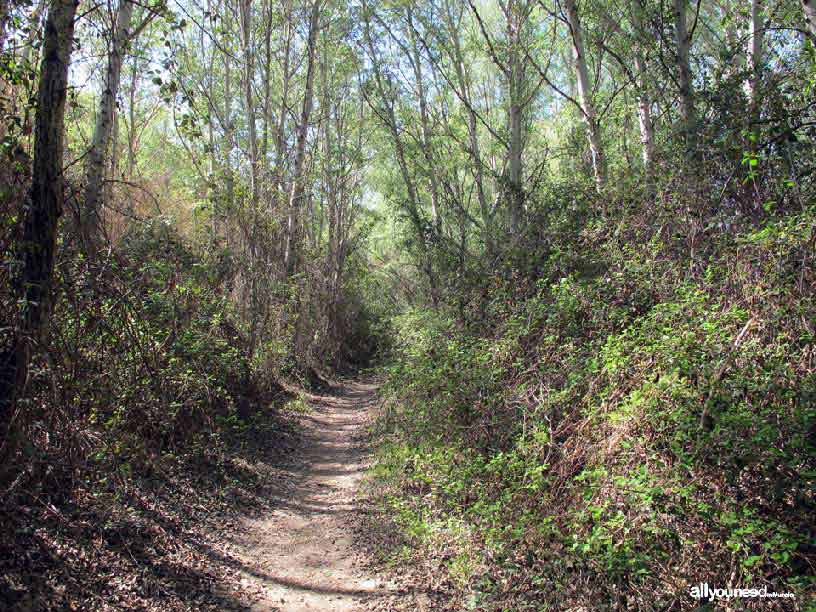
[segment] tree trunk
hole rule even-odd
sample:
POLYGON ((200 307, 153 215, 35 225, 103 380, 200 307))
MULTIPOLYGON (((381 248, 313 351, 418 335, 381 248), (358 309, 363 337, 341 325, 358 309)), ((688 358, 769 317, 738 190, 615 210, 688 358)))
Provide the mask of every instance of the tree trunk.
POLYGON ((523 149, 522 117, 521 96, 518 69, 518 53, 515 44, 511 43, 513 48, 510 54, 510 59, 508 71, 509 79, 509 134, 510 138, 508 152, 508 171, 510 218, 510 230, 513 235, 518 234, 522 225, 524 203, 522 153, 523 149))
MULTIPOLYGON (((5 46, 6 32, 6 22, 8 18, 8 0, 0 0, 0 54, 2 54, 5 46)), ((0 74, 0 99, 7 98, 9 91, 9 85, 3 76, 0 74)), ((0 123, 0 140, 4 139, 7 128, 5 123, 0 123)))
MULTIPOLYGON (((39 0, 34 11, 31 15, 29 21, 29 30, 26 42, 23 46, 22 52, 19 59, 20 65, 33 72, 35 66, 39 59, 38 55, 39 49, 37 44, 40 40, 42 29, 42 17, 47 5, 46 0, 39 0)), ((23 121, 22 134, 31 133, 32 109, 30 105, 21 99, 25 94, 21 88, 12 87, 0 77, 0 98, 10 96, 14 101, 12 106, 16 107, 22 101, 23 110, 23 121)), ((5 136, 7 127, 0 123, 0 141, 5 136)))
POLYGON ((251 11, 251 0, 240 0, 239 6, 240 10, 241 39, 244 58, 244 69, 243 80, 245 112, 247 116, 248 144, 250 167, 250 203, 254 211, 257 207, 258 193, 258 157, 257 134, 252 86, 254 75, 254 50, 252 46, 251 11))
POLYGON ((527 90, 526 75, 526 51, 529 41, 524 39, 523 34, 529 14, 530 3, 521 3, 517 0, 508 3, 501 9, 504 13, 508 48, 508 58, 502 69, 508 85, 508 128, 509 136, 507 164, 508 168, 507 182, 509 201, 510 231, 514 236, 520 232, 523 222, 525 207, 525 197, 523 181, 523 152, 525 145, 525 135, 524 131, 525 111, 530 101, 527 90))
POLYGON ((575 0, 563 0, 571 32, 573 56, 577 79, 577 85, 579 100, 583 117, 587 127, 589 145, 592 158, 593 173, 598 192, 602 191, 605 181, 605 159, 600 131, 597 120, 597 113, 588 74, 583 38, 582 25, 577 10, 575 0))
MULTIPOLYGON (((230 53, 224 53, 224 123, 223 146, 223 156, 225 187, 225 200, 223 213, 225 218, 225 225, 224 230, 227 246, 232 246, 232 233, 229 229, 227 215, 232 212, 235 196, 235 181, 232 163, 232 152, 234 145, 234 129, 232 111, 233 94, 232 87, 232 61, 230 53)), ((231 11, 229 7, 225 5, 224 9, 225 17, 225 32, 230 32, 231 22, 229 18, 231 11)))
MULTIPOLYGON (((258 327, 260 317, 259 296, 259 249, 257 232, 259 227, 258 208, 259 185, 258 178, 258 148, 254 98, 252 87, 254 76, 254 53, 252 33, 252 0, 239 0, 239 21, 242 51, 244 62, 242 78, 244 110, 247 122, 247 139, 250 168, 250 186, 249 203, 251 215, 249 232, 245 236, 249 253, 247 270, 245 276, 247 281, 245 287, 248 293, 242 301, 247 310, 250 320, 248 355, 252 360, 257 343, 258 327)), ((245 382, 249 384, 248 378, 245 382)))
MULTIPOLYGON (((127 155, 127 167, 126 174, 127 180, 132 181, 135 173, 136 161, 136 144, 137 132, 135 123, 136 121, 136 94, 139 83, 139 66, 138 59, 134 58, 132 67, 129 93, 127 139, 127 144, 128 148, 127 155)), ((130 213, 134 212, 132 204, 133 200, 130 198, 128 204, 128 209, 130 213)))
POLYGON ((407 9, 407 21, 409 38, 411 45, 412 60, 420 111, 421 135, 421 146, 427 167, 430 186, 432 222, 437 234, 441 233, 441 219, 439 211, 439 189, 432 149, 431 132, 428 115, 426 95, 420 55, 415 33, 412 13, 410 5, 407 9))
POLYGON ((0 354, 0 439, 4 440, 5 457, 15 448, 10 432, 15 400, 22 392, 26 382, 32 347, 44 339, 51 308, 52 280, 56 248, 57 228, 63 205, 63 176, 62 172, 64 112, 68 85, 68 73, 73 41, 74 21, 78 0, 53 0, 49 8, 45 29, 35 123, 35 141, 31 187, 27 206, 24 210, 23 235, 17 247, 16 259, 22 264, 15 286, 22 305, 10 347, 0 354))
MULTIPOLYGON (((398 167, 408 195, 406 208, 417 235, 422 260, 420 266, 428 279, 432 304, 436 308, 439 301, 439 284, 433 264, 425 230, 425 225, 420 215, 420 199, 416 184, 411 174, 406 154, 405 144, 402 138, 395 114, 392 88, 386 86, 384 73, 381 67, 371 33, 368 16, 364 22, 363 27, 364 39, 369 51, 377 93, 384 107, 384 120, 391 135, 398 167)), ((363 10, 366 15, 369 9, 367 3, 363 0, 363 10)), ((370 106, 378 111, 370 101, 370 106)))
POLYGON ((274 186, 278 201, 282 202, 285 191, 284 184, 284 169, 287 152, 287 145, 285 136, 286 120, 289 110, 289 94, 291 74, 290 67, 290 59, 292 47, 292 16, 293 12, 291 0, 283 0, 282 4, 284 12, 284 44, 282 66, 281 99, 275 137, 275 163, 276 167, 274 179, 274 186))
POLYGON ((461 45, 461 32, 451 13, 450 2, 446 0, 444 14, 448 35, 451 41, 452 61, 454 65, 459 86, 461 98, 464 104, 467 117, 469 152, 474 164, 474 178, 483 226, 484 237, 487 254, 492 261, 495 252, 495 246, 493 232, 493 214, 487 198, 484 175, 484 163, 481 156, 478 134, 476 113, 473 107, 470 82, 470 76, 466 66, 461 45))
POLYGON ((673 6, 675 25, 674 29, 677 58, 678 79, 681 128, 686 146, 689 151, 694 152, 696 148, 696 113, 689 55, 690 51, 690 37, 687 29, 686 16, 686 0, 673 0, 673 6))
POLYGON ((295 262, 299 227, 299 210, 301 206, 304 192, 304 168, 306 143, 310 118, 313 102, 313 92, 315 51, 321 0, 314 0, 311 12, 307 48, 307 71, 302 110, 297 132, 296 154, 292 185, 288 205, 288 217, 284 265, 288 276, 294 274, 296 266, 295 262))
POLYGON ((641 0, 632 0, 631 6, 635 40, 634 60, 637 82, 637 108, 643 161, 647 184, 651 185, 653 176, 654 150, 654 128, 651 113, 651 101, 648 93, 644 45, 640 42, 645 35, 642 23, 643 4, 641 0))
POLYGON ((119 7, 108 59, 104 88, 101 94, 91 147, 88 153, 86 173, 85 200, 81 210, 80 229, 86 252, 90 258, 95 256, 97 239, 100 227, 100 207, 103 196, 103 187, 105 176, 107 152, 111 139, 117 94, 119 87, 122 62, 126 46, 129 41, 131 20, 134 6, 130 0, 122 0, 119 7))
POLYGON ((30 28, 26 43, 22 51, 20 58, 20 63, 24 66, 28 66, 30 61, 33 65, 37 60, 36 54, 32 59, 32 51, 36 51, 36 43, 39 41, 41 33, 41 19, 46 6, 45 0, 39 0, 34 11, 30 16, 29 25, 30 28))
MULTIPOLYGON (((272 3, 268 0, 264 2, 264 59, 263 79, 264 83, 263 106, 263 127, 261 141, 261 149, 260 156, 263 163, 264 171, 264 176, 268 175, 268 158, 271 115, 271 101, 272 91, 271 87, 272 47, 272 32, 276 30, 273 26, 273 12, 272 3)), ((267 193, 269 188, 265 180, 264 181, 267 193)))
MULTIPOLYGON (((106 174, 112 180, 105 182, 103 190, 104 197, 104 201, 111 202, 113 197, 113 179, 116 180, 119 161, 119 112, 115 109, 113 119, 110 151, 110 162, 107 168, 106 174)), ((100 219, 104 220, 105 215, 105 211, 100 211, 100 219)))
POLYGON ((763 47, 764 29, 761 0, 751 0, 751 6, 749 28, 749 37, 747 47, 747 66, 749 74, 745 84, 745 89, 748 96, 752 119, 758 107, 758 93, 757 89, 759 84, 761 67, 763 59, 763 47))
POLYGON ((5 45, 5 42, 7 30, 7 25, 9 6, 9 0, 0 0, 0 51, 1 53, 5 45))

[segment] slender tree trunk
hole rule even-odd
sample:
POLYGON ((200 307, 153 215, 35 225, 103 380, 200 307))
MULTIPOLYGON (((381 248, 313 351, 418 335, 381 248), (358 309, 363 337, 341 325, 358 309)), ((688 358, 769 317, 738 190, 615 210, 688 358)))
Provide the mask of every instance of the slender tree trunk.
POLYGON ((415 33, 412 13, 410 5, 407 9, 407 20, 409 39, 411 43, 412 62, 417 89, 417 94, 419 102, 421 130, 422 135, 421 146, 427 167, 430 186, 432 223, 437 233, 441 233, 441 218, 439 212, 439 188, 432 148, 430 123, 428 115, 426 95, 420 55, 415 33))
MULTIPOLYGON (((20 65, 33 70, 39 59, 39 48, 37 44, 41 38, 42 28, 42 18, 47 4, 46 0, 40 0, 29 19, 29 30, 26 42, 23 46, 19 59, 20 65)), ((17 107, 22 101, 23 117, 23 124, 21 132, 26 135, 31 132, 33 107, 24 101, 28 94, 27 88, 19 88, 15 87, 10 90, 6 87, 6 95, 11 94, 12 106, 17 107)), ((0 140, 5 134, 6 125, 0 125, 0 140)), ((4 92, 0 91, 0 98, 4 92)), ((0 77, 0 83, 2 83, 2 77, 0 77)))
POLYGON ((30 20, 30 29, 26 44, 23 49, 20 57, 21 65, 26 66, 31 62, 36 63, 36 53, 32 60, 32 51, 36 51, 36 44, 39 40, 41 33, 41 24, 42 16, 45 10, 46 4, 45 0, 39 0, 34 11, 31 15, 30 20))
POLYGON ((284 190, 284 174, 285 159, 287 152, 285 133, 289 102, 288 102, 290 86, 290 62, 292 35, 293 28, 292 23, 292 9, 291 0, 283 0, 284 18, 284 44, 282 66, 281 100, 275 138, 276 157, 275 190, 278 195, 278 199, 282 204, 284 190))
POLYGON ((461 33, 459 27, 454 22, 450 7, 450 2, 445 1, 445 17, 448 35, 451 41, 452 59, 455 69, 460 91, 460 95, 464 104, 467 117, 469 152, 474 164, 474 178, 483 226, 485 244, 487 253, 491 260, 495 252, 495 246, 493 232, 493 214, 487 199, 484 174, 484 163, 481 156, 478 133, 476 112, 472 106, 472 100, 469 71, 466 67, 460 39, 461 33))
POLYGON ((635 40, 634 62, 637 81, 637 103, 638 119, 642 152, 642 157, 647 184, 651 185, 653 177, 653 166, 655 153, 654 134, 654 128, 651 113, 651 102, 648 92, 645 54, 644 45, 640 42, 646 34, 643 29, 642 21, 643 7, 642 0, 632 0, 631 6, 635 40))
MULTIPOLYGON (((223 159, 225 178, 225 203, 223 212, 225 219, 225 235, 228 243, 231 247, 232 233, 226 224, 227 215, 233 211, 235 196, 235 181, 232 162, 232 152, 234 145, 234 129, 232 111, 233 94, 232 85, 232 60, 228 52, 224 57, 224 125, 223 148, 223 159)), ((228 32, 230 27, 229 18, 230 12, 229 7, 225 7, 225 28, 228 32)))
POLYGON ((288 217, 284 265, 288 276, 294 274, 296 266, 296 253, 300 221, 299 215, 305 188, 304 164, 305 160, 306 143, 313 102, 313 91, 315 52, 319 18, 320 14, 321 0, 314 0, 310 18, 307 48, 307 69, 302 110, 297 132, 297 138, 293 179, 288 205, 288 217))
MULTIPOLYGON (((335 148, 333 134, 333 114, 339 118, 341 109, 333 105, 330 95, 328 56, 324 51, 321 55, 320 67, 321 77, 321 114, 323 118, 323 137, 322 178, 321 183, 323 187, 322 212, 318 219, 318 227, 316 234, 319 240, 323 233, 323 216, 327 221, 327 248, 323 281, 324 289, 324 309, 323 332, 327 339, 332 337, 332 329, 336 328, 335 308, 337 300, 336 271, 340 257, 338 246, 338 219, 339 213, 337 171, 343 172, 342 131, 338 129, 337 134, 339 142, 337 160, 334 154, 335 148)), ((326 43, 324 38, 323 49, 326 50, 326 43)))
POLYGON ((244 303, 247 309, 250 320, 249 344, 248 351, 250 359, 254 358, 260 314, 259 297, 259 249, 257 232, 259 227, 258 210, 259 189, 258 172, 258 148, 254 98, 252 88, 254 76, 254 56, 252 24, 252 0, 239 0, 240 33, 244 64, 242 78, 244 107, 247 123, 247 139, 250 168, 250 186, 249 203, 251 215, 250 228, 247 236, 249 264, 246 276, 248 294, 244 303))
POLYGON ((523 153, 525 142, 524 123, 525 119, 524 112, 529 102, 525 97, 527 93, 526 74, 526 59, 521 57, 527 42, 522 35, 529 13, 529 5, 514 0, 508 2, 502 10, 505 14, 507 43, 509 48, 507 61, 503 68, 508 86, 508 127, 509 137, 507 162, 508 172, 507 179, 509 195, 510 230, 513 235, 517 235, 521 230, 524 218, 525 200, 523 181, 523 153))
POLYGON ((254 51, 252 41, 252 29, 251 0, 240 0, 239 5, 240 9, 241 33, 242 48, 244 57, 244 72, 243 76, 244 102, 247 119, 249 157, 250 165, 250 202, 254 211, 257 206, 258 194, 258 150, 255 111, 252 87, 254 75, 254 51))
MULTIPOLYGON (((103 192, 105 201, 111 202, 113 197, 113 182, 117 177, 117 171, 119 163, 119 113, 117 109, 114 109, 113 123, 112 128, 110 152, 110 162, 107 168, 106 176, 112 180, 104 182, 103 192)), ((104 223, 105 215, 105 211, 100 210, 100 218, 104 223)))
MULTIPOLYGON (((135 173, 136 159, 136 144, 137 132, 135 123, 136 121, 136 94, 139 82, 139 71, 138 60, 134 58, 132 66, 128 110, 128 123, 127 136, 128 142, 126 178, 132 182, 135 173)), ((132 206, 129 204, 129 212, 133 212, 132 206)))
POLYGON ((63 137, 64 113, 68 84, 68 73, 73 41, 74 21, 78 0, 53 0, 49 8, 45 29, 37 102, 32 182, 27 205, 24 210, 23 235, 17 247, 16 259, 22 264, 15 286, 22 305, 14 332, 11 346, 0 355, 0 435, 6 456, 10 455, 15 445, 9 434, 15 401, 21 394, 26 383, 32 347, 44 340, 52 302, 52 279, 56 249, 57 227, 63 204, 63 137))
POLYGON ((745 84, 745 89, 748 96, 752 118, 758 108, 758 90, 761 74, 761 68, 763 60, 763 49, 764 29, 762 4, 761 0, 750 0, 751 6, 749 26, 749 36, 747 48, 747 66, 749 74, 745 84))
MULTIPOLYGON (((385 79, 371 35, 369 17, 364 20, 363 29, 365 39, 369 52, 374 74, 374 79, 378 95, 384 107, 385 115, 384 120, 391 135, 398 166, 408 195, 408 200, 406 208, 417 235, 421 251, 422 261, 420 265, 428 279, 432 304, 435 308, 439 303, 438 279, 430 255, 430 249, 426 238, 424 224, 419 212, 420 208, 420 200, 416 184, 411 174, 406 155, 405 146, 397 122, 391 88, 384 83, 385 79)), ((364 14, 368 12, 367 0, 363 0, 363 8, 364 14)))
POLYGON ((266 174, 268 163, 267 158, 269 146, 270 123, 273 119, 270 117, 271 107, 271 74, 272 54, 271 43, 272 33, 274 29, 272 23, 272 6, 270 0, 264 1, 264 14, 265 18, 264 29, 264 86, 263 109, 263 128, 261 142, 261 160, 263 161, 265 173, 266 174))
MULTIPOLYGON (((6 32, 7 27, 6 22, 8 18, 8 0, 0 0, 0 54, 2 54, 5 46, 6 32)), ((0 74, 0 99, 9 97, 9 85, 4 77, 0 74)), ((5 137, 7 129, 5 123, 0 123, 0 141, 5 137)))
POLYGON ((117 94, 119 89, 121 68, 125 49, 130 37, 130 29, 134 4, 129 0, 122 0, 119 6, 109 53, 104 85, 100 98, 96 121, 91 147, 88 153, 86 172, 85 200, 81 210, 80 229, 86 251, 89 257, 94 257, 96 252, 96 241, 100 227, 100 206, 102 202, 106 165, 106 158, 112 135, 117 94))
POLYGON ((687 29, 686 14, 686 0, 673 0, 673 6, 675 26, 674 30, 677 59, 678 78, 681 127, 687 148, 693 153, 696 149, 696 125, 697 121, 689 56, 691 40, 687 29))
POLYGON ((739 39, 739 34, 737 26, 738 22, 733 18, 735 5, 741 0, 722 0, 718 5, 719 26, 723 29, 723 37, 726 49, 729 52, 724 54, 721 61, 722 69, 722 73, 725 78, 732 78, 735 73, 739 72, 742 68, 743 55, 741 51, 741 43, 739 39))
POLYGON ((513 47, 508 69, 509 81, 509 126, 508 171, 510 217, 510 230, 513 235, 518 234, 522 225, 524 202, 522 153, 523 152, 522 109, 520 101, 521 95, 518 68, 518 54, 515 43, 511 43, 513 47))
POLYGON ((577 80, 578 95, 584 120, 586 124, 594 176, 597 190, 602 191, 605 181, 605 159, 604 152, 593 94, 589 79, 585 55, 582 26, 574 0, 564 0, 564 5, 571 32, 573 57, 577 80))
POLYGON ((6 23, 8 15, 8 0, 0 0, 0 51, 2 51, 4 47, 6 35, 6 23))
MULTIPOLYGON (((219 235, 219 217, 222 208, 220 200, 222 196, 220 183, 217 178, 220 168, 218 150, 216 145, 215 124, 214 118, 220 115, 215 106, 216 95, 214 89, 216 54, 218 50, 216 45, 208 45, 205 34, 204 28, 200 28, 199 46, 202 52, 209 47, 209 54, 207 58, 207 66, 208 74, 204 85, 206 89, 208 110, 211 120, 207 122, 208 160, 208 194, 211 208, 210 219, 210 246, 215 249, 218 245, 219 235)), ((207 0, 203 10, 202 22, 206 22, 207 18, 212 15, 214 9, 212 0, 207 0)))

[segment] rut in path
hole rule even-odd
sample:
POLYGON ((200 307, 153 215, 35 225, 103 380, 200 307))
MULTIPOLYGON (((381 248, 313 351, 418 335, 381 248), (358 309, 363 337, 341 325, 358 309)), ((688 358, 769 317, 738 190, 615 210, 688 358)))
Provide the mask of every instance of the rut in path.
POLYGON ((365 570, 359 552, 353 548, 350 519, 354 509, 356 491, 365 469, 366 451, 360 442, 369 412, 376 400, 376 387, 366 383, 346 382, 330 395, 311 397, 312 412, 303 417, 304 434, 302 443, 291 459, 293 477, 281 491, 273 512, 261 518, 249 521, 241 538, 238 554, 245 565, 244 579, 259 596, 252 609, 262 611, 303 612, 328 611, 344 612, 362 610, 364 603, 388 594, 391 588, 365 570))

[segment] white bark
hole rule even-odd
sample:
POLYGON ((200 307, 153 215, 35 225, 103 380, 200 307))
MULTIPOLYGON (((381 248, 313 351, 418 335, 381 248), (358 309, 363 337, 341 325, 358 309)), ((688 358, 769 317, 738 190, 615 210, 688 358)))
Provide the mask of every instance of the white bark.
POLYGON ((128 117, 127 128, 127 138, 128 148, 126 176, 128 180, 132 180, 135 170, 136 160, 136 140, 137 136, 136 125, 136 94, 139 82, 139 64, 138 60, 134 59, 131 69, 131 75, 129 91, 128 117))
POLYGON ((674 30, 677 59, 679 99, 681 126, 688 148, 693 150, 695 141, 696 119, 696 113, 694 101, 694 94, 689 56, 690 52, 690 37, 687 29, 686 14, 686 0, 673 0, 673 6, 675 26, 674 30))
MULTIPOLYGON (((522 179, 523 175, 522 154, 523 149, 522 132, 522 109, 519 101, 520 95, 518 91, 519 85, 513 76, 509 89, 510 94, 509 125, 510 139, 508 157, 509 172, 508 176, 510 191, 510 219, 511 233, 515 234, 519 232, 522 221, 523 213, 524 199, 522 179)), ((515 74, 515 62, 511 62, 511 71, 515 74)))
POLYGON ((519 9, 514 2, 509 2, 505 12, 509 50, 506 74, 508 81, 509 107, 508 111, 509 135, 508 160, 508 173, 510 216, 510 229, 512 234, 517 234, 521 228, 524 210, 523 169, 522 155, 524 146, 523 131, 523 100, 525 72, 525 65, 520 56, 522 42, 521 35, 524 20, 519 14, 519 9))
POLYGON ((588 138, 596 187, 599 192, 603 189, 605 181, 605 161, 604 152, 593 94, 589 79, 586 61, 582 27, 575 0, 564 0, 564 5, 571 32, 573 57, 576 73, 578 94, 582 112, 587 128, 588 138))
POLYGON ((46 0, 39 0, 39 1, 34 11, 31 15, 29 23, 30 30, 27 38, 27 42, 21 54, 21 63, 25 66, 29 65, 29 61, 33 66, 36 62, 36 54, 32 62, 31 55, 37 41, 41 35, 41 28, 42 16, 45 10, 46 0))
POLYGON ((276 154, 275 189, 282 202, 284 191, 284 161, 287 155, 287 147, 285 135, 286 119, 289 112, 289 95, 291 74, 290 65, 290 59, 292 48, 293 27, 292 22, 293 10, 291 0, 283 0, 282 4, 284 12, 284 45, 282 63, 282 69, 281 100, 278 113, 278 121, 275 138, 276 154))
MULTIPOLYGON (((383 120, 386 124, 391 136, 398 166, 408 195, 406 209, 414 226, 422 253, 422 268, 428 279, 432 305, 436 307, 439 299, 437 275, 429 255, 429 247, 423 229, 423 223, 419 213, 420 207, 420 199, 416 184, 411 173, 406 155, 405 146, 397 120, 394 108, 394 92, 390 82, 384 74, 380 64, 378 52, 374 45, 370 25, 370 20, 367 15, 363 25, 364 38, 372 65, 377 94, 383 106, 384 115, 383 120)), ((363 0, 362 4, 364 14, 368 13, 369 8, 367 2, 363 0)))
POLYGON ((488 254, 492 256, 495 251, 492 223, 492 210, 487 200, 483 164, 478 135, 476 111, 473 107, 469 72, 465 64, 464 56, 461 45, 461 32, 451 13, 450 2, 446 0, 444 13, 448 34, 451 44, 452 61, 454 65, 460 92, 459 95, 464 104, 467 117, 469 152, 474 164, 474 177, 476 189, 484 231, 484 239, 488 254))
POLYGON ((81 219, 81 231, 89 257, 95 253, 94 243, 99 229, 99 210, 101 203, 106 166, 105 162, 112 135, 123 56, 130 37, 130 29, 134 5, 130 0, 122 0, 118 10, 110 48, 103 90, 100 97, 95 127, 86 167, 85 199, 81 219))
POLYGON ((635 43, 634 61, 637 80, 637 106, 640 137, 642 148, 642 158, 647 179, 651 177, 655 154, 654 129, 651 113, 651 101, 648 93, 644 44, 640 42, 645 35, 643 30, 642 19, 643 6, 641 0, 632 0, 632 21, 634 29, 635 43))
POLYGON ((258 193, 258 154, 255 110, 252 86, 254 75, 254 52, 252 40, 252 27, 251 0, 239 0, 239 7, 242 49, 244 57, 243 91, 248 133, 248 150, 250 165, 250 204, 254 211, 257 207, 258 193))
MULTIPOLYGON (((224 54, 224 161, 226 189, 226 209, 225 214, 232 209, 234 202, 234 187, 235 183, 233 171, 231 153, 234 146, 234 129, 232 111, 233 96, 232 83, 232 57, 228 54, 224 54)), ((225 29, 230 27, 228 19, 230 12, 228 8, 225 12, 225 29)), ((226 234, 228 245, 233 233, 227 230, 226 234)))
POLYGON ((0 51, 2 51, 5 45, 6 33, 6 23, 8 19, 8 12, 9 2, 6 0, 0 0, 0 51))

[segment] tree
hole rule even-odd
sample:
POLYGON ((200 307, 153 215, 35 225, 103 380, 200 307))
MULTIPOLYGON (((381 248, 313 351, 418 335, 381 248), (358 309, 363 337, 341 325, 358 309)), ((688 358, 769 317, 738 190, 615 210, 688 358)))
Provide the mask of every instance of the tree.
POLYGON ((504 22, 504 36, 501 46, 505 52, 499 54, 499 49, 473 1, 469 0, 469 5, 488 49, 489 57, 502 74, 506 89, 505 99, 507 116, 506 162, 505 192, 508 206, 510 232, 515 235, 519 233, 523 224, 525 200, 523 154, 527 141, 526 127, 538 86, 532 87, 528 79, 531 60, 529 52, 532 38, 532 16, 536 3, 531 0, 510 0, 498 3, 504 22))
MULTIPOLYGON (((46 335, 52 300, 52 280, 57 239, 57 227, 63 204, 63 167, 64 115, 68 86, 68 73, 73 43, 74 19, 78 4, 78 0, 51 0, 45 26, 35 122, 35 144, 32 173, 32 181, 24 219, 22 237, 17 250, 17 259, 21 265, 15 284, 20 301, 20 309, 10 347, 0 354, 0 436, 9 435, 12 424, 14 406, 26 383, 32 349, 42 343, 46 335)), ((13 443, 6 447, 7 453, 12 449, 13 443)))
POLYGON ((695 151, 697 121, 694 94, 694 89, 690 61, 691 35, 687 27, 686 0, 673 0, 675 50, 676 56, 677 78, 679 100, 681 132, 689 151, 695 151))
POLYGON ((588 138, 592 160, 593 171, 597 190, 602 191, 604 185, 606 172, 606 165, 604 152, 594 99, 592 86, 590 85, 585 54, 583 30, 575 0, 564 0, 564 6, 571 39, 574 63, 577 79, 578 94, 580 103, 580 109, 587 127, 588 138))
POLYGON ((467 118, 467 128, 468 138, 466 150, 471 159, 473 167, 474 179, 482 225, 485 244, 488 255, 491 259, 495 254, 495 240, 493 224, 493 209, 488 201, 485 167, 479 140, 478 118, 472 91, 472 79, 471 70, 465 58, 462 46, 462 36, 461 27, 463 23, 463 9, 459 8, 455 13, 451 0, 442 0, 442 21, 445 25, 444 33, 440 38, 450 42, 444 46, 450 56, 450 60, 454 67, 455 79, 453 88, 462 104, 467 118))
POLYGON ((654 132, 654 127, 651 114, 651 102, 648 90, 648 79, 646 57, 646 46, 642 41, 648 36, 643 27, 643 16, 644 8, 641 0, 632 0, 630 8, 632 19, 634 42, 633 49, 636 84, 637 90, 636 94, 639 130, 642 148, 642 158, 647 178, 647 182, 651 185, 655 153, 654 132))
POLYGON ((80 229, 86 251, 89 257, 94 258, 96 251, 96 243, 100 229, 100 208, 103 196, 103 186, 105 179, 107 154, 112 137, 123 57, 131 37, 130 31, 134 5, 130 0, 121 0, 112 33, 103 87, 100 97, 92 142, 87 156, 84 201, 81 210, 80 229))
POLYGON ((306 57, 307 64, 306 81, 299 124, 297 128, 297 138, 294 167, 291 189, 287 208, 288 212, 284 264, 288 277, 295 273, 296 266, 296 253, 300 220, 300 213, 305 187, 304 167, 306 150, 306 142, 313 103, 314 89, 315 54, 321 4, 322 0, 313 0, 309 23, 306 57))
POLYGON ((763 43, 764 33, 763 12, 761 0, 751 0, 751 5, 749 19, 749 34, 747 46, 747 64, 748 76, 745 83, 745 87, 753 115, 759 103, 758 99, 759 93, 758 89, 761 76, 761 70, 763 59, 763 43))

